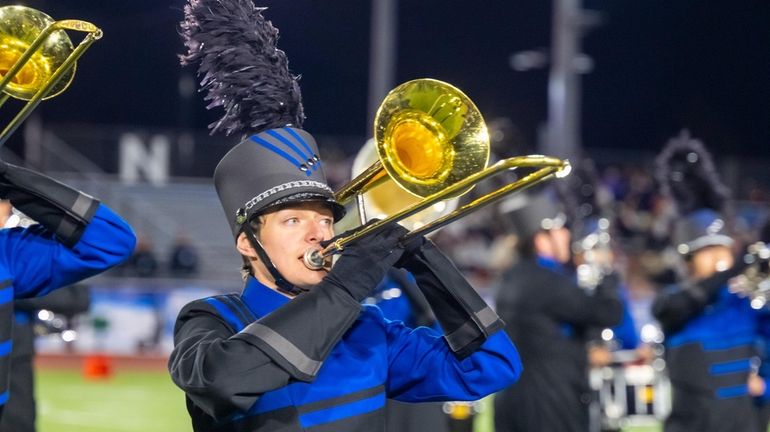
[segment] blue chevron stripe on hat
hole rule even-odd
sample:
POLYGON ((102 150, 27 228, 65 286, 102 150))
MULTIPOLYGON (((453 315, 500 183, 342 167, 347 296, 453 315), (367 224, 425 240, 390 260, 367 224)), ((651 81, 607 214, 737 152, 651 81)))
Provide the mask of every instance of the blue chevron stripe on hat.
POLYGON ((237 145, 226 154, 215 169, 214 179, 217 192, 233 232, 237 236, 240 232, 243 222, 275 205, 295 201, 321 201, 328 202, 337 220, 344 216, 344 208, 334 200, 334 193, 327 183, 314 138, 304 130, 287 127, 267 130, 249 137, 237 145))

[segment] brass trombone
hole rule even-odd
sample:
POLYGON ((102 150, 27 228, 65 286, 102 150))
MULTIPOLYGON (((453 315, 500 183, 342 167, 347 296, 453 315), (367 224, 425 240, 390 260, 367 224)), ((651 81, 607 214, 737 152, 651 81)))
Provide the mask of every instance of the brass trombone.
POLYGON ((571 169, 568 161, 539 155, 515 157, 502 160, 489 167, 489 139, 487 129, 480 112, 468 97, 452 85, 434 79, 418 79, 401 84, 389 93, 380 106, 375 117, 374 134, 379 160, 361 174, 335 193, 336 200, 344 204, 383 182, 391 180, 421 199, 386 218, 361 227, 348 236, 338 238, 323 250, 309 249, 304 256, 305 265, 313 270, 323 268, 328 258, 344 249, 345 245, 377 232, 388 224, 403 220, 441 201, 456 198, 469 191, 478 183, 498 173, 517 168, 538 168, 523 177, 454 210, 409 232, 401 241, 406 242, 413 237, 427 234, 460 218, 513 192, 522 190, 554 177, 565 177, 571 169))
MULTIPOLYGON (((394 181, 383 181, 375 187, 370 188, 366 193, 356 195, 358 211, 357 225, 363 225, 373 218, 383 219, 396 212, 402 208, 413 204, 421 200, 422 198, 406 190, 394 181)), ((426 209, 400 221, 401 225, 410 230, 418 228, 424 225, 425 221, 435 219, 452 211, 458 206, 459 197, 438 202, 426 209)), ((354 178, 379 160, 378 159, 375 140, 371 137, 359 151, 354 160, 351 172, 354 178)), ((346 230, 349 224, 354 223, 355 216, 351 214, 348 220, 344 219, 336 225, 346 230)))
POLYGON ((27 102, 0 134, 0 148, 41 101, 58 95, 69 86, 74 76, 77 59, 89 48, 91 44, 102 37, 102 30, 86 21, 68 19, 56 21, 41 11, 23 6, 2 6, 0 10, 0 83, 0 107, 11 97, 27 102), (65 30, 77 31, 88 33, 75 49, 65 30))

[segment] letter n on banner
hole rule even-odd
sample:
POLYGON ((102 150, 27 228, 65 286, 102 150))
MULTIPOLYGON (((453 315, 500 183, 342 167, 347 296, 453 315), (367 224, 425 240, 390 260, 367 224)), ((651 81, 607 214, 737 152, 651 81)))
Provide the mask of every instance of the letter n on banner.
POLYGON ((148 146, 138 135, 131 133, 123 133, 119 139, 120 159, 119 175, 122 182, 128 184, 134 184, 140 181, 140 176, 153 185, 162 185, 168 181, 169 173, 169 164, 170 142, 166 136, 160 135, 155 135, 150 138, 148 146))

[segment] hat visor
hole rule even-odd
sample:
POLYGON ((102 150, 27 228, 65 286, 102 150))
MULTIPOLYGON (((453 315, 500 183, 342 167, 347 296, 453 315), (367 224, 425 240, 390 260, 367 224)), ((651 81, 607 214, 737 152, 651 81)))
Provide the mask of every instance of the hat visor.
POLYGON ((685 248, 680 248, 680 253, 691 254, 706 247, 719 246, 731 247, 735 241, 731 237, 723 235, 709 235, 700 237, 688 243, 684 244, 685 248))
POLYGON ((334 198, 326 195, 312 192, 300 192, 279 199, 270 204, 254 215, 263 214, 267 212, 277 210, 278 208, 287 206, 295 203, 310 202, 318 202, 326 204, 333 214, 335 223, 339 221, 346 215, 346 208, 334 200, 334 198))

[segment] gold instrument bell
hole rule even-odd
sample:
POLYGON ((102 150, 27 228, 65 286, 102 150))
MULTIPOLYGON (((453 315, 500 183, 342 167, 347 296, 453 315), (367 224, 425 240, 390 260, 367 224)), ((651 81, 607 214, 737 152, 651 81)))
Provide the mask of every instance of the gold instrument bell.
MULTIPOLYGON (((383 219, 399 211, 401 208, 419 203, 421 197, 409 192, 394 181, 383 181, 375 187, 370 188, 366 193, 359 195, 358 206, 359 224, 363 225, 372 219, 383 219)), ((457 206, 459 199, 455 198, 447 200, 440 201, 425 209, 409 217, 402 219, 399 223, 409 230, 420 228, 427 222, 454 210, 457 206)), ((353 162, 351 173, 354 178, 359 175, 378 160, 374 139, 369 139, 358 153, 353 162)))
POLYGON ((513 182, 474 200, 431 221, 420 221, 420 226, 412 229, 402 241, 407 241, 410 237, 427 234, 515 191, 529 187, 556 176, 566 176, 570 170, 569 162, 545 156, 529 156, 509 158, 487 167, 489 156, 489 139, 487 129, 480 111, 464 93, 450 84, 432 79, 418 79, 401 84, 389 93, 379 107, 374 124, 375 146, 379 160, 334 194, 337 201, 344 204, 355 198, 360 201, 363 194, 386 182, 393 182, 408 193, 406 201, 396 196, 384 195, 382 201, 390 205, 392 213, 385 218, 357 229, 352 234, 337 239, 323 250, 309 249, 305 255, 305 265, 316 270, 324 266, 326 258, 341 251, 345 245, 377 232, 387 224, 399 222, 440 203, 455 199, 472 189, 474 185, 500 172, 522 167, 538 169, 513 182))
POLYGON ((0 107, 11 97, 28 102, 0 134, 0 147, 4 144, 10 136, 42 100, 54 97, 63 92, 72 82, 76 67, 76 61, 92 43, 102 37, 102 31, 93 24, 78 20, 67 20, 55 21, 43 12, 24 6, 2 6, 0 10, 0 93, 0 107), (87 32, 86 36, 75 49, 65 30, 87 32))

